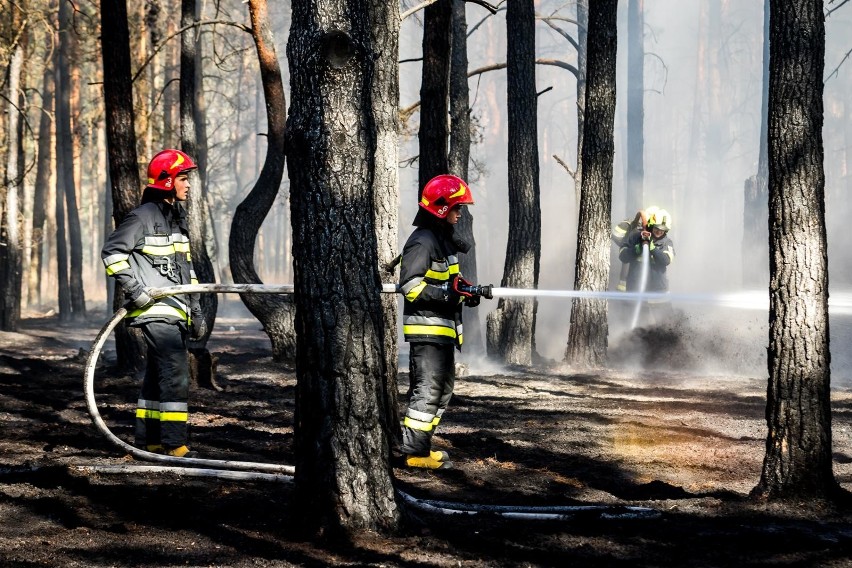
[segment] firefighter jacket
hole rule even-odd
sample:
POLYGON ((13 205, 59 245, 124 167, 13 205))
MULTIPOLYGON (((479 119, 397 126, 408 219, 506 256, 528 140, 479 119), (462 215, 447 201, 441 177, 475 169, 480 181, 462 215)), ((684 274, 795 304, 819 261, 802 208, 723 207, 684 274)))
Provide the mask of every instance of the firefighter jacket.
MULTIPOLYGON (((159 288, 177 285, 198 283, 192 264, 185 209, 178 203, 170 204, 164 201, 151 201, 141 205, 129 213, 119 226, 108 238, 102 250, 102 258, 108 276, 112 276, 124 292, 127 301, 132 301, 139 297, 147 287, 159 288)), ((146 308, 130 309, 126 317, 130 320, 130 325, 138 325, 150 321, 189 324, 192 311, 198 311, 198 295, 182 295, 161 298, 146 308)))
POLYGON ((638 225, 635 219, 634 220, 626 219, 613 226, 611 237, 613 243, 620 247, 624 245, 631 231, 635 229, 638 225))
POLYGON ((613 226, 611 233, 611 238, 614 244, 620 247, 624 245, 629 234, 636 229, 643 225, 644 221, 642 216, 642 212, 638 212, 632 219, 626 219, 613 226))
POLYGON ((441 344, 452 344, 460 349, 463 342, 463 332, 461 314, 463 298, 451 290, 453 278, 460 274, 456 247, 451 240, 436 229, 421 226, 411 234, 403 250, 400 272, 400 288, 404 297, 403 314, 403 331, 406 342, 427 342, 441 344))
MULTIPOLYGON (((649 245, 649 262, 648 279, 645 292, 668 292, 667 266, 674 260, 674 249, 672 241, 666 234, 662 238, 658 239, 651 238, 649 245)), ((619 259, 625 263, 629 263, 629 269, 627 277, 627 291, 639 291, 642 268, 642 250, 643 242, 641 236, 641 230, 637 229, 629 234, 619 253, 619 259)))

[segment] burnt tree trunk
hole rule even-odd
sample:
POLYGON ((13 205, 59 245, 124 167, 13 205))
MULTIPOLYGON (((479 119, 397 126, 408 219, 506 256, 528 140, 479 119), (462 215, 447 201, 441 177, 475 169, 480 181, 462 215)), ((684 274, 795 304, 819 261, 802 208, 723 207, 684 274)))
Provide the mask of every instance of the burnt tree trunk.
MULTIPOLYGON (((196 66, 200 44, 198 40, 199 28, 186 30, 181 36, 180 75, 180 126, 182 150, 196 160, 199 154, 198 135, 198 125, 205 117, 197 115, 197 96, 202 74, 196 66)), ((212 262, 208 253, 207 245, 206 187, 201 181, 206 176, 202 176, 199 162, 199 168, 190 172, 191 189, 187 199, 189 233, 193 268, 200 283, 215 283, 215 278, 212 262)), ((207 324, 207 334, 196 341, 188 342, 190 374, 195 384, 208 388, 215 388, 213 372, 213 359, 207 347, 207 343, 215 323, 218 301, 217 293, 201 294, 200 301, 204 318, 207 324)), ((181 0, 181 28, 186 27, 196 21, 196 0, 181 0)))
POLYGON ((397 428, 381 410, 387 406, 384 382, 388 375, 385 320, 381 296, 374 205, 379 192, 387 196, 389 189, 375 184, 393 181, 376 169, 391 167, 390 161, 396 154, 396 138, 386 129, 396 121, 399 94, 395 88, 399 16, 397 4, 376 0, 294 2, 288 50, 293 100, 287 127, 294 249, 296 317, 298 346, 296 423, 296 505, 307 531, 326 531, 332 535, 362 530, 394 530, 400 521, 391 480, 389 430, 397 428))
MULTIPOLYGON (((450 91, 450 144, 448 158, 448 172, 468 181, 468 170, 471 141, 471 112, 469 98, 466 7, 466 0, 452 0, 452 52, 449 87, 450 91)), ((467 280, 478 283, 478 276, 475 241, 473 227, 474 218, 470 209, 466 206, 455 229, 456 233, 472 245, 469 251, 459 255, 460 270, 467 280)), ((464 326, 465 352, 479 354, 484 352, 484 342, 479 307, 465 309, 464 326)))
MULTIPOLYGON (((370 83, 371 116, 376 132, 372 177, 373 214, 377 244, 377 265, 381 271, 399 255, 398 235, 399 229, 399 161, 398 144, 399 116, 397 110, 399 102, 398 23, 398 11, 388 7, 380 10, 372 9, 375 14, 373 35, 384 48, 378 50, 374 75, 370 83), (384 25, 385 20, 393 25, 384 25)), ((391 444, 396 447, 401 443, 402 435, 399 418, 398 381, 399 342, 398 337, 398 298, 396 294, 381 294, 384 324, 383 348, 386 368, 383 379, 384 396, 381 400, 391 444)), ((386 278, 389 282, 396 283, 396 278, 386 278)))
POLYGON ((743 284, 748 287, 764 287, 768 281, 768 234, 763 221, 768 215, 768 152, 767 145, 769 73, 769 26, 770 0, 764 0, 763 77, 762 83, 761 128, 758 168, 756 175, 746 180, 744 185, 742 267, 742 276, 743 284))
POLYGON ((63 136, 57 136, 57 176, 63 177, 63 187, 66 204, 66 224, 68 236, 69 268, 68 276, 71 312, 63 319, 84 320, 86 313, 82 274, 83 270, 82 263, 83 253, 81 229, 76 194, 73 142, 75 136, 72 130, 71 105, 71 66, 77 51, 75 33, 71 21, 72 6, 67 2, 60 2, 59 13, 59 24, 60 34, 57 64, 56 113, 57 129, 62 128, 63 136))
POLYGON ((770 34, 769 120, 768 127, 770 294, 767 409, 768 436, 761 478, 754 494, 769 499, 828 498, 839 489, 832 472, 827 252, 824 197, 823 102, 823 79, 825 44, 823 5, 821 0, 779 0, 771 3, 770 34))
POLYGON ((419 146, 418 201, 425 183, 435 176, 448 173, 448 107, 451 48, 452 0, 439 0, 424 9, 424 28, 422 44, 423 56, 420 98, 421 103, 420 116, 420 126, 418 134, 419 146))
MULTIPOLYGON (((254 255, 257 236, 263 221, 269 212, 280 189, 285 163, 286 99, 279 65, 267 13, 266 0, 250 0, 249 7, 252 25, 252 34, 257 52, 267 112, 267 155, 255 185, 236 210, 232 221, 229 239, 229 259, 232 276, 235 283, 262 284, 254 265, 254 255)), ((296 341, 294 325, 294 307, 292 298, 280 295, 241 294, 242 300, 251 313, 260 321, 272 344, 273 358, 277 361, 293 361, 296 356, 296 341)))
MULTIPOLYGON (((137 159, 130 58, 129 34, 125 1, 101 0, 101 44, 104 74, 104 96, 109 175, 112 185, 111 191, 114 224, 118 226, 127 214, 138 205, 140 193, 139 173, 137 159)), ((145 343, 139 330, 129 328, 122 323, 115 328, 117 368, 127 371, 136 371, 145 367, 145 343)), ((123 303, 123 294, 115 293, 113 308, 118 309, 123 303)), ((60 222, 60 210, 57 206, 57 226, 60 222)), ((60 293, 62 279, 60 273, 60 293)))
MULTIPOLYGON (((23 165, 19 159, 21 141, 19 123, 23 119, 16 104, 19 100, 19 91, 24 55, 24 46, 19 43, 13 46, 6 76, 6 120, 7 126, 3 207, 3 218, 0 227, 0 282, 3 286, 2 299, 0 303, 0 328, 4 331, 17 331, 21 315, 22 252, 21 227, 23 175, 23 165)), ((12 23, 21 26, 23 18, 19 9, 13 9, 12 23)))
MULTIPOLYGON (((608 288, 609 272, 611 201, 614 151, 614 122, 616 97, 617 0, 601 0, 591 3, 589 15, 587 86, 584 126, 583 160, 584 168, 581 190, 574 290, 604 291, 608 288)), ((608 336, 607 307, 606 300, 581 298, 573 300, 566 356, 566 361, 575 366, 594 367, 602 365, 606 360, 608 336)))
MULTIPOLYGON (((540 265, 541 243, 541 222, 537 136, 537 97, 535 81, 535 12, 533 0, 516 0, 508 3, 506 16, 507 26, 508 151, 509 233, 501 287, 537 288, 540 265)), ((509 364, 530 365, 535 357, 535 324, 537 301, 502 298, 487 319, 487 353, 509 364)))
POLYGON ((52 132, 54 100, 54 86, 53 71, 49 66, 45 66, 42 82, 42 93, 43 109, 39 122, 38 147, 36 171, 33 200, 32 243, 29 271, 27 275, 28 295, 31 304, 40 307, 42 303, 41 288, 41 281, 43 277, 44 268, 42 264, 42 257, 44 250, 44 240, 46 236, 45 226, 47 218, 46 213, 48 188, 52 169, 53 147, 52 132))
POLYGON ((576 5, 578 34, 577 35, 577 78, 576 89, 577 111, 577 164, 573 175, 576 200, 575 204, 579 209, 579 199, 583 168, 582 159, 584 135, 584 120, 586 101, 586 86, 588 31, 588 6, 589 0, 578 0, 576 5))

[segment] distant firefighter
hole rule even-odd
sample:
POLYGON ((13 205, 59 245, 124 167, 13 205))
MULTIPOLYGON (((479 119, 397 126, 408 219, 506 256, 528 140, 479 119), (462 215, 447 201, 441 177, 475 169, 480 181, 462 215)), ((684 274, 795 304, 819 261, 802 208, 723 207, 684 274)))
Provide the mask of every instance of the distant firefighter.
MULTIPOLYGON (((633 219, 626 219, 613 226, 611 237, 614 244, 620 249, 626 242, 627 238, 631 232, 638 228, 643 230, 647 230, 647 220, 652 215, 660 208, 652 205, 645 209, 637 212, 633 219)), ((629 267, 629 262, 622 262, 620 271, 619 280, 616 289, 619 291, 626 291, 627 287, 627 275, 629 267)))
MULTIPOLYGON (((674 259, 674 246, 668 235, 671 225, 671 215, 664 209, 657 209, 647 216, 646 227, 636 227, 625 238, 619 252, 619 260, 629 265, 626 280, 626 290, 630 292, 668 292, 667 268, 674 259), (643 272, 643 249, 646 245, 648 249, 647 281, 643 291, 641 279, 643 272)), ((665 299, 646 302, 656 322, 663 323, 671 313, 671 304, 665 299)))

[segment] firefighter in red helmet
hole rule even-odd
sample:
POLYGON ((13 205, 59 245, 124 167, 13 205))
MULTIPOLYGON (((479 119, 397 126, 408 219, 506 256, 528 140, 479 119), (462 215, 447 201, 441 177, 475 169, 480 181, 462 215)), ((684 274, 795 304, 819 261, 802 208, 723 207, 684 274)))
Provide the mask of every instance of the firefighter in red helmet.
POLYGON ((416 228, 408 239, 403 249, 399 282, 404 299, 403 312, 403 331, 405 339, 410 345, 409 403, 403 422, 403 440, 401 448, 407 467, 434 469, 447 469, 453 467, 446 452, 431 450, 431 439, 446 409, 453 392, 455 377, 455 349, 461 349, 463 335, 461 314, 463 305, 477 306, 481 297, 491 298, 491 286, 477 286, 465 280, 460 273, 458 255, 469 251, 470 245, 455 234, 454 229, 461 215, 462 207, 474 204, 472 193, 464 181, 454 175, 438 175, 425 184, 413 224, 416 228))
POLYGON ((197 168, 192 158, 180 150, 166 149, 155 155, 148 165, 146 186, 143 191, 141 205, 130 212, 107 240, 102 250, 102 259, 108 275, 115 279, 129 303, 126 323, 140 329, 147 345, 147 367, 137 405, 135 436, 136 445, 149 451, 179 457, 194 457, 187 444, 189 370, 186 342, 188 336, 194 339, 206 336, 206 326, 197 295, 152 298, 152 289, 198 283, 191 261, 187 213, 183 205, 190 191, 189 172, 197 168))

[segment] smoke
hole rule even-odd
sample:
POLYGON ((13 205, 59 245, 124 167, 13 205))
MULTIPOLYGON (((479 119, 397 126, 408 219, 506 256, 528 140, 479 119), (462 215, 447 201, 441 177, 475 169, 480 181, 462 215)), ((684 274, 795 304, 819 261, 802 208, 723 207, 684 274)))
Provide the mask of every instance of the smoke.
MULTIPOLYGON (((719 27, 710 30, 707 15, 700 15, 701 3, 658 0, 645 4, 644 205, 659 205, 672 213, 676 257, 668 272, 672 294, 703 294, 742 291, 743 208, 745 180, 757 173, 760 139, 763 50, 763 2, 721 3, 719 27), (712 51, 710 59, 698 60, 701 37, 705 51, 712 51)), ((624 303, 610 302, 610 350, 615 364, 637 364, 658 368, 670 365, 699 372, 765 377, 768 318, 766 309, 743 309, 697 304, 674 304, 679 320, 661 330, 644 326, 633 332, 627 329, 624 303), (670 357, 649 359, 645 352, 659 341, 668 344, 670 357)), ((576 162, 577 127, 575 77, 561 68, 539 65, 536 69, 540 142, 542 233, 540 289, 573 289, 577 209, 573 179, 552 156, 557 155, 572 168, 576 162)), ((500 284, 508 230, 505 71, 496 71, 471 79, 471 99, 483 129, 483 142, 472 149, 473 158, 487 165, 487 171, 472 187, 477 199, 473 212, 481 282, 500 284)), ((843 249, 845 219, 849 217, 846 166, 848 120, 845 99, 852 70, 841 68, 839 76, 826 82, 826 193, 832 291, 849 288, 851 262, 843 249)), ((626 166, 626 21, 623 12, 619 19, 618 92, 612 212, 613 224, 634 214, 625 207, 626 166)), ((541 298, 538 304, 536 348, 543 358, 561 362, 567 341, 571 299, 541 298)), ((505 60, 505 14, 498 14, 469 37, 470 68, 505 60)), ((827 21, 826 75, 843 59, 851 10, 838 10, 827 21)), ((831 318, 834 384, 850 380, 852 361, 840 350, 849 335, 845 318, 831 318)), ((538 25, 537 50, 541 56, 577 63, 573 49, 552 28, 538 25)), ((412 62, 401 67, 402 104, 418 99, 420 65, 412 62)), ((422 29, 413 22, 403 22, 403 58, 419 56, 422 29)), ((414 204, 417 174, 414 170, 401 190, 401 239, 410 232, 403 209, 414 204)), ((480 7, 468 4, 468 21, 470 26, 484 17, 480 7)), ((564 4, 545 1, 537 9, 546 15, 564 4)), ((401 155, 416 155, 415 140, 401 155)))

